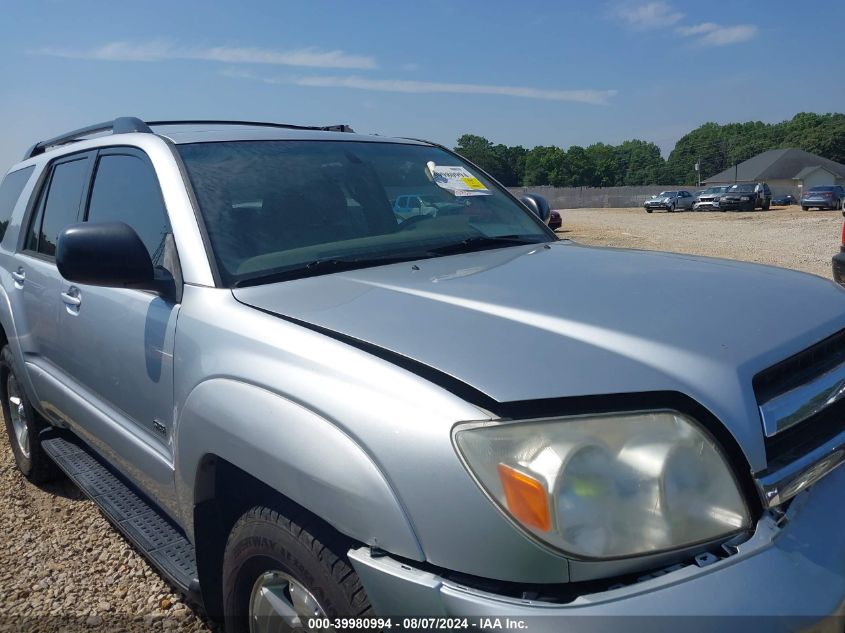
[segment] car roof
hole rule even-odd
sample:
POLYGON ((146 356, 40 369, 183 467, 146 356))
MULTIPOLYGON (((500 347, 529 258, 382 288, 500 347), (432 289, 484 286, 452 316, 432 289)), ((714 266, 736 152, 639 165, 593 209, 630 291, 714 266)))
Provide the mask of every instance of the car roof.
POLYGON ((385 137, 374 134, 358 134, 346 125, 335 125, 323 127, 307 127, 287 124, 241 121, 187 121, 151 121, 149 124, 134 117, 121 117, 114 120, 81 128, 35 144, 27 150, 23 160, 12 166, 11 171, 33 164, 37 164, 69 153, 117 145, 131 145, 139 143, 141 139, 164 139, 174 144, 204 143, 234 141, 259 141, 292 140, 360 142, 372 142, 435 146, 437 144, 418 139, 385 137))
POLYGON ((379 142, 424 145, 429 143, 415 139, 399 138, 344 132, 253 127, 238 127, 234 125, 162 132, 157 134, 177 144, 204 143, 215 142, 240 141, 304 140, 358 142, 379 142))

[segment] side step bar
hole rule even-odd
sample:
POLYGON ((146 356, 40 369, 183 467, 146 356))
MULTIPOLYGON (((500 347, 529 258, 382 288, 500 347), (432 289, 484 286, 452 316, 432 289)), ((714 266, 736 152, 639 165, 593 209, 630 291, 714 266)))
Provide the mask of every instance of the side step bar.
POLYGON ((127 539, 159 570, 162 575, 186 595, 189 600, 202 605, 194 548, 182 532, 151 503, 135 491, 120 476, 113 473, 102 462, 82 441, 70 432, 48 429, 41 433, 41 443, 45 451, 78 487, 98 505, 100 509, 127 539))

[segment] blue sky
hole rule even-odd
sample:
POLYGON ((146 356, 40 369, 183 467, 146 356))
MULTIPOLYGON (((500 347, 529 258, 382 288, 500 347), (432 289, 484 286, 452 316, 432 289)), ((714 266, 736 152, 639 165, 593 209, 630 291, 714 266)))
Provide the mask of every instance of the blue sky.
POLYGON ((459 135, 469 131, 506 144, 571 146, 638 138, 656 142, 667 153, 682 134, 706 121, 784 120, 801 111, 845 111, 845 1, 740 0, 697 2, 649 0, 484 2, 439 0, 342 2, 329 0, 240 2, 182 1, 129 3, 86 0, 4 1, 0 27, 0 170, 6 170, 32 142, 76 127, 126 114, 146 118, 240 118, 308 124, 348 123, 361 132, 428 138, 452 146, 459 135))

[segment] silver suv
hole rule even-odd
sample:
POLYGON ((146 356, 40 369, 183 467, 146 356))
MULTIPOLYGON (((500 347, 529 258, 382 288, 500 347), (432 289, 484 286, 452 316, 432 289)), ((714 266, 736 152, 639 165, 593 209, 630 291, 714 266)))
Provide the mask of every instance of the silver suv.
MULTIPOLYGON (((808 627, 841 610, 845 595, 845 469, 836 469, 845 454, 845 290, 820 277, 775 268, 688 256, 587 247, 556 238, 544 224, 549 209, 539 197, 520 202, 475 166, 434 143, 351 134, 346 127, 321 128, 213 122, 198 126, 125 118, 36 144, 0 186, 0 321, 2 328, 0 387, 8 434, 20 471, 35 482, 65 471, 170 581, 233 631, 407 626, 423 621, 399 616, 483 616, 686 615, 785 615, 808 627), (402 195, 433 196, 439 213, 397 220, 390 201, 402 195)), ((559 617, 530 620, 531 631, 562 629, 559 617)), ((577 630, 607 629, 608 619, 578 617, 577 630)), ((654 621, 619 619, 620 630, 653 630, 654 621)), ((708 630, 711 620, 685 619, 685 630, 708 630)), ((742 629, 771 629, 771 620, 744 620, 742 629)))

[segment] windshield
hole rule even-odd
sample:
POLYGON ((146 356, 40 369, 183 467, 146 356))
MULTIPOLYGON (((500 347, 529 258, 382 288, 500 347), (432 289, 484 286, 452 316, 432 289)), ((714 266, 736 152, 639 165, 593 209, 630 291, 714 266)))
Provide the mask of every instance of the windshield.
POLYGON ((659 194, 655 197, 672 197, 676 195, 678 193, 675 191, 664 191, 659 194))
POLYGON ((712 187, 708 188, 704 191, 704 194, 711 194, 722 193, 726 191, 728 187, 717 186, 716 187, 712 187))
POLYGON ((466 251, 514 244, 553 241, 543 223, 460 158, 437 147, 394 143, 339 141, 254 141, 186 144, 177 146, 191 180, 221 276, 227 285, 245 285, 453 253, 456 245, 466 251), (409 215, 394 208, 392 201, 412 198, 436 209, 430 213, 409 215))
POLYGON ((831 186, 816 186, 809 189, 808 188, 808 192, 833 192, 835 191, 835 187, 831 186))
POLYGON ((729 191, 734 192, 755 192, 755 185, 751 184, 740 184, 738 185, 734 185, 730 187, 729 191))

